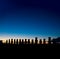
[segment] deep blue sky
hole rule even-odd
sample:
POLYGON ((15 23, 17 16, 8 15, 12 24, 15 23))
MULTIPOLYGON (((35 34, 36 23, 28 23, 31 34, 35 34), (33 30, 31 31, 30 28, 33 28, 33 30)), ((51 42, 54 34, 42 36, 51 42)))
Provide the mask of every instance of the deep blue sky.
POLYGON ((28 35, 33 36, 31 35, 38 36, 42 36, 42 37, 46 36, 49 37, 47 36, 55 37, 56 35, 56 37, 60 36, 60 1, 58 0, 49 0, 51 1, 47 0, 0 0, 0 34, 4 35, 7 34, 11 34, 9 35, 13 34, 14 36, 14 34, 19 35, 17 34, 22 35, 28 35))

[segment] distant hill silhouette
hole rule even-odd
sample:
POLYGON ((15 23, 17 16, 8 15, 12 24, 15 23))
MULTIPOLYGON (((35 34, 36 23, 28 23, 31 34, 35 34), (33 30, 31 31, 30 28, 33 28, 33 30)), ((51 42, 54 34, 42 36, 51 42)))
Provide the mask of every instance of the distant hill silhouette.
POLYGON ((60 37, 59 37, 55 39, 52 39, 53 44, 60 44, 60 37))

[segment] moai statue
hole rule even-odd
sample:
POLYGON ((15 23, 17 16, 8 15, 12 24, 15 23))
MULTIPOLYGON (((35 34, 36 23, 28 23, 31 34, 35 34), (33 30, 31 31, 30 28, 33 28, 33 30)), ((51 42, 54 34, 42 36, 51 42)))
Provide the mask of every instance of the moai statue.
POLYGON ((51 37, 48 37, 48 44, 51 44, 51 37))
POLYGON ((39 38, 35 37, 35 44, 38 44, 38 39, 39 38))

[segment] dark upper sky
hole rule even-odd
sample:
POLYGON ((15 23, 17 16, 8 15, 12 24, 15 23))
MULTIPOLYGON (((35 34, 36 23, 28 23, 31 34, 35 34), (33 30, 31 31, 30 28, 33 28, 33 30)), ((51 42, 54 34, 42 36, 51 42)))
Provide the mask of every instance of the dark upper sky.
POLYGON ((13 34, 13 35, 15 34, 18 35, 16 34, 23 35, 25 34, 26 35, 30 35, 41 36, 39 35, 44 36, 53 36, 51 37, 56 36, 60 36, 60 1, 58 0, 49 0, 51 1, 47 0, 0 0, 0 34, 3 34, 4 36, 4 32, 6 34, 13 34))

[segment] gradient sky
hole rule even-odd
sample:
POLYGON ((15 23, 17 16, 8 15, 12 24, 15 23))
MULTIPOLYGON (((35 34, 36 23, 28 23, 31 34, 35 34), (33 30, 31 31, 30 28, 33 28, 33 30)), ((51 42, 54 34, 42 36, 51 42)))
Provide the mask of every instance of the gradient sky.
POLYGON ((17 36, 21 35, 19 36, 26 36, 26 37, 30 36, 33 37, 31 36, 46 37, 51 36, 52 37, 56 37, 60 36, 60 1, 58 0, 49 0, 51 1, 47 0, 41 0, 43 1, 39 0, 0 0, 0 37, 6 36, 6 37, 10 35, 11 36, 15 36, 13 35, 17 36))

